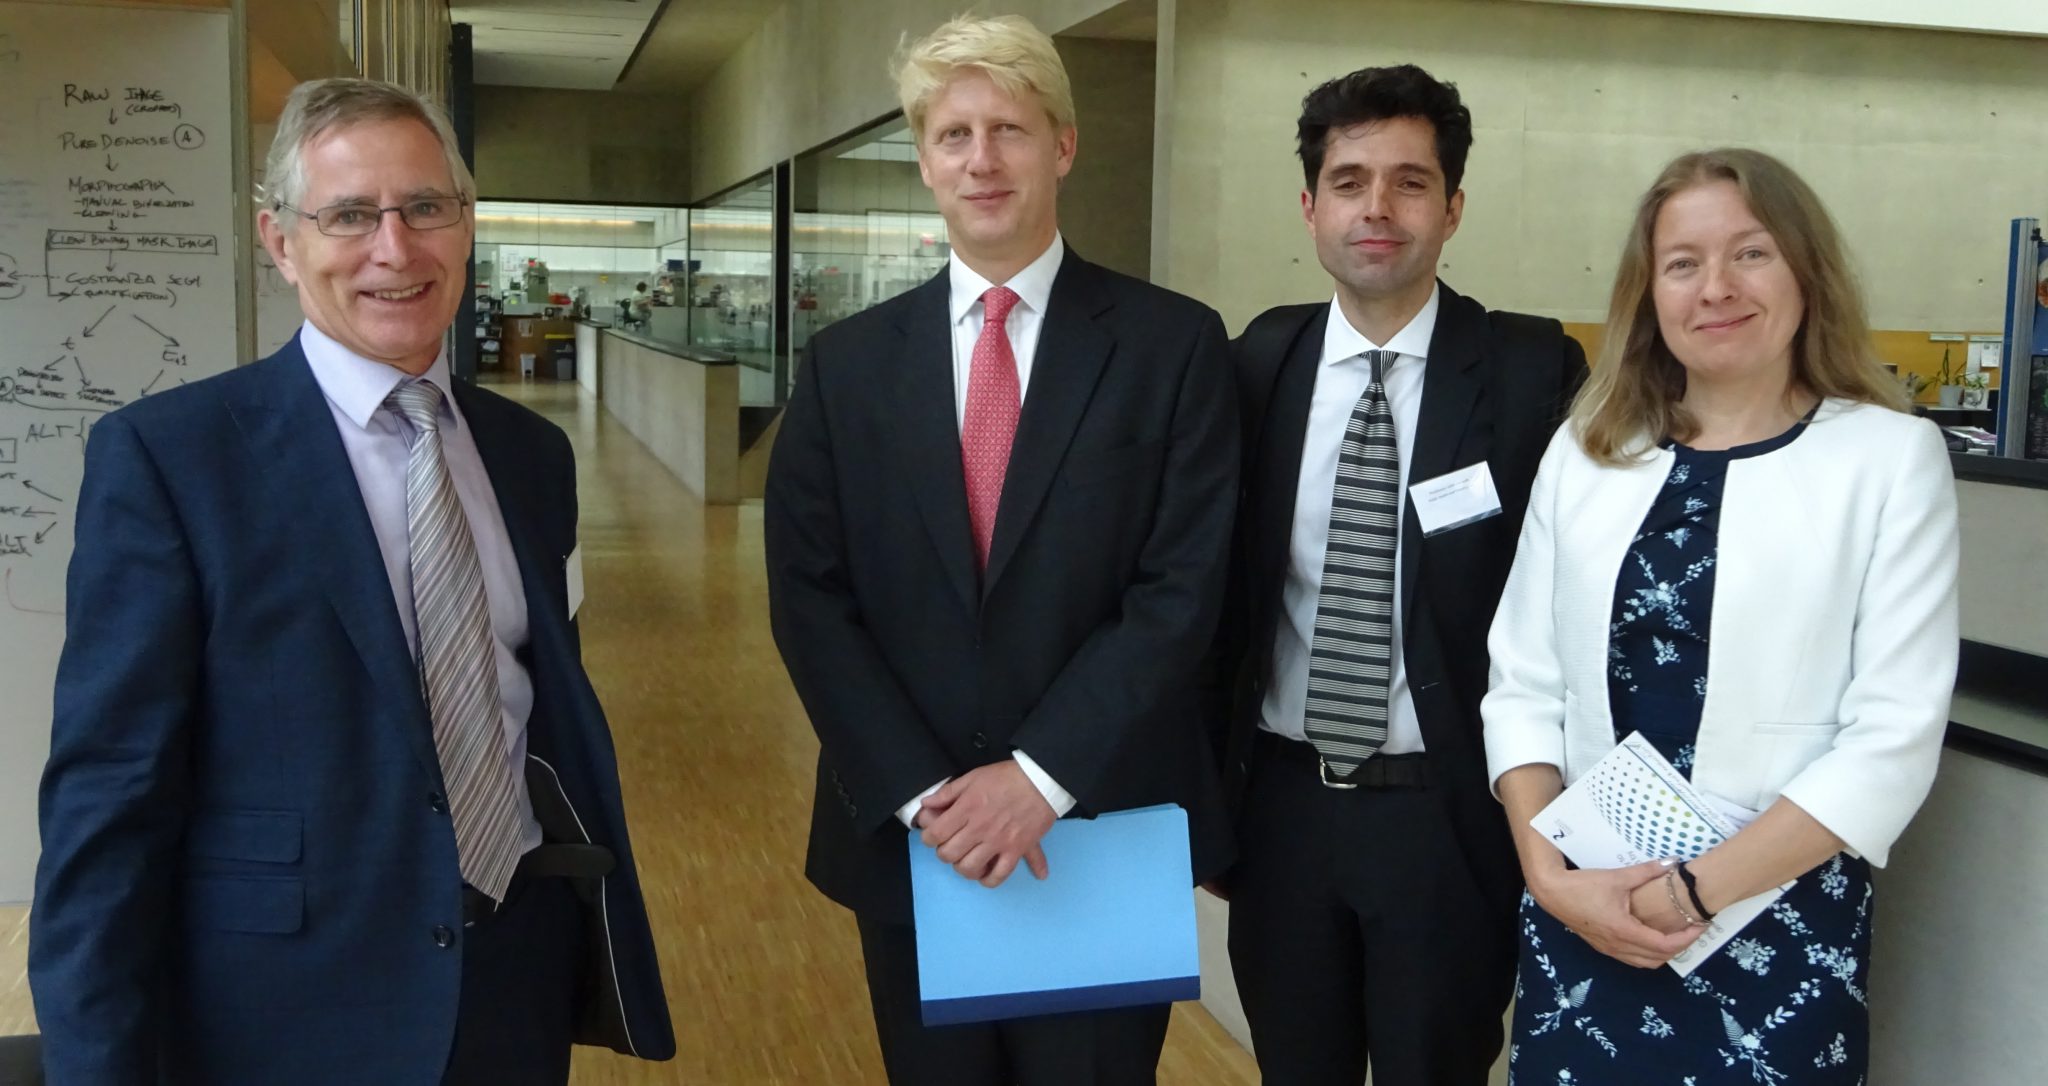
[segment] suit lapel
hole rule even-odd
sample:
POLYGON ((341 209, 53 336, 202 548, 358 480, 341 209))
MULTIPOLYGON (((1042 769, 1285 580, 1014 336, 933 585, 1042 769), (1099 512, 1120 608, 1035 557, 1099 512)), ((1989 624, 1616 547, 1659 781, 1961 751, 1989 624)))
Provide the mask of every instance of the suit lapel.
MULTIPOLYGON (((526 606, 536 698, 540 698, 552 685, 540 681, 563 650, 562 625, 567 621, 566 610, 555 607, 555 586, 564 584, 563 564, 568 556, 549 553, 538 526, 540 512, 533 507, 537 489, 512 483, 529 475, 522 468, 524 451, 499 419, 501 405, 477 393, 468 383, 456 381, 453 391, 492 486, 519 571, 526 606)), ((545 742, 532 747, 536 753, 553 748, 545 742)))
POLYGON ((1278 613, 1291 543, 1303 448, 1330 309, 1324 305, 1320 314, 1307 321, 1282 357, 1274 361, 1278 370, 1260 429, 1253 475, 1258 488, 1248 527, 1255 541, 1250 555, 1253 599, 1260 601, 1255 644, 1269 645, 1278 613))
POLYGON ((1043 322, 1004 481, 981 598, 985 599, 1001 576, 1038 511, 1073 438, 1115 342, 1095 319, 1115 304, 1094 268, 1069 249, 1057 273, 1043 322))
POLYGON ((552 583, 544 580, 542 570, 552 567, 546 558, 564 561, 568 556, 544 555, 535 528, 536 518, 529 504, 535 492, 533 488, 506 484, 525 475, 519 468, 522 450, 509 440, 505 427, 498 424, 496 405, 485 400, 471 386, 459 381, 454 382, 454 394, 491 483, 521 574, 522 584, 528 601, 529 627, 538 615, 551 614, 553 609, 536 604, 553 598, 552 583))
POLYGON ((979 609, 955 399, 955 380, 950 318, 948 271, 943 270, 913 293, 899 329, 903 339, 897 363, 899 379, 893 404, 900 412, 903 469, 947 578, 971 615, 979 609))
MULTIPOLYGON (((1408 477, 1410 486, 1437 477, 1457 467, 1457 458, 1481 391, 1481 382, 1474 370, 1483 357, 1487 321, 1483 308, 1446 287, 1440 287, 1439 309, 1426 365, 1414 447, 1411 453, 1408 477)), ((1413 612, 1423 548, 1420 526, 1412 505, 1404 500, 1403 541, 1400 576, 1404 618, 1413 612)))
POLYGON ((277 508, 289 510, 284 521, 302 538, 298 551, 308 564, 307 575, 319 583, 370 678, 389 703, 403 708, 408 742, 425 769, 438 779, 439 765, 416 668, 398 615, 380 548, 351 465, 326 399, 295 339, 265 362, 267 380, 252 383, 252 395, 229 406, 277 508))

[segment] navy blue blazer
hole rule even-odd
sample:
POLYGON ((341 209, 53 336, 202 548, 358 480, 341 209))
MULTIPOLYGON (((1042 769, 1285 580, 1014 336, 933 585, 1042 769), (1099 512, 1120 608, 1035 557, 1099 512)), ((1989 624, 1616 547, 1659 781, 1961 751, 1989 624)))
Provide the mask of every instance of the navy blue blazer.
MULTIPOLYGON (((68 588, 67 639, 57 677, 51 756, 40 789, 42 846, 31 925, 29 976, 52 1084, 438 1084, 452 1044, 461 978, 461 880, 430 724, 372 527, 325 398, 296 341, 260 363, 144 399, 103 418, 89 439, 68 588)), ((627 834, 609 728, 582 667, 578 634, 567 610, 564 564, 576 541, 574 456, 562 431, 500 396, 458 384, 454 391, 501 504, 527 597, 535 706, 528 728, 534 808, 551 839, 589 840, 612 849, 619 863, 588 895, 589 957, 577 1040, 656 1060, 673 1055, 674 1040, 627 834)))

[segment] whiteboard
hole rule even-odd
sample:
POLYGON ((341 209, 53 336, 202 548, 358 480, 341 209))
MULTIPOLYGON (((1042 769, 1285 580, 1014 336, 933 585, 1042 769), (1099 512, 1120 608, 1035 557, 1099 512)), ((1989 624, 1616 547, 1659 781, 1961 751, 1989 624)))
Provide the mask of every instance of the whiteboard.
MULTIPOLYGON (((257 232, 252 229, 248 240, 254 254, 254 298, 256 337, 255 357, 260 359, 276 352, 297 335, 304 322, 296 288, 279 271, 257 232)), ((249 191, 261 193, 264 180, 264 161, 275 135, 275 125, 253 125, 252 129, 253 175, 249 191)))
POLYGON ((0 901, 24 901, 30 896, 36 849, 36 791, 47 749, 54 675, 63 636, 64 585, 85 442, 95 422, 121 405, 234 366, 236 358, 236 180, 232 175, 232 105, 228 13, 0 2, 0 178, 0 693, 0 901))

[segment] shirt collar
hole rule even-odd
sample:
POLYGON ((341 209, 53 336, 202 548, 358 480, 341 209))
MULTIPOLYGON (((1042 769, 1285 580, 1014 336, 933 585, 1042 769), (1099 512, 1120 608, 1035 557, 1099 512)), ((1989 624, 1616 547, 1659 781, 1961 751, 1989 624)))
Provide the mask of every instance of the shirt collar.
MULTIPOLYGON (((342 413, 359 427, 367 429, 373 416, 395 389, 412 378, 395 367, 364 358, 335 341, 308 321, 301 326, 300 344, 316 380, 325 395, 342 413)), ((444 392, 443 406, 460 422, 460 413, 454 407, 447 354, 444 348, 423 378, 444 392)))
POLYGON ((1439 308, 1441 287, 1435 285, 1426 303, 1409 322, 1383 345, 1374 344, 1353 327, 1334 296, 1330 306, 1330 316, 1326 326, 1323 361, 1327 365, 1351 359, 1371 350, 1391 350, 1404 357, 1427 359, 1439 308))
MULTIPOLYGON (((1056 233, 1051 245, 1038 257, 1004 284, 1017 293, 1022 304, 1042 315, 1046 312, 1053 284, 1064 255, 1063 237, 1056 233)), ((965 318, 984 293, 995 285, 967 266, 956 253, 949 258, 950 308, 951 322, 956 325, 965 318)))

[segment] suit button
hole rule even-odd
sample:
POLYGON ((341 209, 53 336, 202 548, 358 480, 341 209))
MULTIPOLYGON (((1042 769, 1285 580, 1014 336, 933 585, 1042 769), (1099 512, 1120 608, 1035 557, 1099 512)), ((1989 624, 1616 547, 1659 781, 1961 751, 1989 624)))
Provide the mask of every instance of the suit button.
POLYGON ((855 819, 859 819, 859 811, 857 807, 849 803, 848 808, 849 816, 855 819))
POLYGON ((988 746, 988 741, 986 735, 981 732, 975 732, 971 739, 971 743, 974 748, 978 750, 986 749, 988 746))
POLYGON ((428 799, 430 808, 434 811, 440 813, 447 813, 448 807, 445 795, 440 792, 430 792, 428 799))
POLYGON ((454 941, 454 934, 449 927, 437 925, 433 928, 431 934, 436 947, 446 948, 451 946, 454 941))

